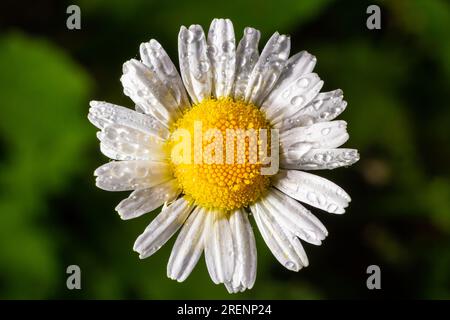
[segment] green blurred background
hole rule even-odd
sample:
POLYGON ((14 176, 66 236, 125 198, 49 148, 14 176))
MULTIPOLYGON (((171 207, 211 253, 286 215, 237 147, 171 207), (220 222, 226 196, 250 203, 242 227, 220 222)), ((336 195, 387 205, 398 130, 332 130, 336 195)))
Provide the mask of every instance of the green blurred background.
POLYGON ((311 299, 338 298, 450 298, 450 181, 449 177, 450 143, 450 3, 443 0, 363 1, 302 0, 248 1, 143 1, 31 1, 27 3, 2 0, 0 15, 0 298, 64 298, 101 299, 136 298, 142 299, 203 298, 311 299), (257 232, 258 274, 255 288, 242 294, 229 295, 224 288, 210 282, 203 258, 188 280, 180 284, 166 278, 166 265, 174 239, 153 256, 143 261, 131 250, 134 240, 152 219, 153 213, 128 222, 121 221, 113 208, 128 193, 112 193, 96 189, 92 171, 107 160, 99 151, 94 127, 86 120, 89 99, 104 100, 131 107, 132 103, 123 94, 119 79, 123 62, 138 55, 139 43, 155 38, 163 44, 172 58, 177 61, 177 35, 180 26, 199 22, 206 30, 214 17, 227 17, 233 20, 238 40, 245 26, 254 26, 263 32, 261 46, 275 30, 292 35, 292 53, 305 49, 318 57, 317 71, 325 83, 324 90, 343 88, 349 108, 339 117, 349 122, 350 139, 346 146, 359 149, 362 159, 353 167, 320 173, 336 182, 349 192, 353 200, 344 217, 313 210, 328 228, 330 235, 321 247, 306 245, 311 265, 298 273, 289 272, 274 259, 257 232), (82 291, 66 289, 66 266, 78 264, 82 271, 82 291), (368 30, 366 8, 373 3, 382 7, 382 30, 368 30), (372 264, 380 265, 382 290, 366 289, 366 267, 372 264), (74 3, 81 7, 81 30, 68 31, 66 7, 74 3))

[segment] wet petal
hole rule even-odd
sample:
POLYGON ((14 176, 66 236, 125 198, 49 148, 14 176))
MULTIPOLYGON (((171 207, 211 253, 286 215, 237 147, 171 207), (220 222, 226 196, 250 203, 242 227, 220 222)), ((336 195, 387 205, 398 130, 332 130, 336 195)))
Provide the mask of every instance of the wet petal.
POLYGON ((112 161, 101 166, 95 170, 96 182, 97 187, 109 191, 124 191, 147 188, 161 183, 171 179, 171 172, 170 165, 164 162, 150 161, 133 160, 131 161, 112 161))
POLYGON ((305 75, 301 75, 288 85, 272 91, 265 100, 261 108, 265 112, 267 117, 272 122, 270 123, 275 124, 289 118, 294 114, 303 108, 317 96, 323 86, 323 82, 316 73, 310 73, 305 75))
MULTIPOLYGON (((347 125, 345 121, 340 120, 338 121, 324 122, 318 123, 305 127, 296 127, 281 133, 280 137, 281 149, 283 153, 289 152, 292 150, 304 150, 308 145, 312 148, 336 148, 342 145, 348 140, 349 136, 346 129, 347 125)), ((303 154, 299 154, 299 156, 303 156, 303 154)), ((306 150, 306 152, 310 150, 306 150)))
POLYGON ((349 166, 358 161, 359 159, 359 152, 355 149, 338 148, 336 149, 312 149, 300 157, 298 158, 292 158, 281 156, 280 159, 280 167, 287 169, 312 170, 333 169, 344 166, 349 166))
POLYGON ((274 179, 274 186, 291 197, 300 201, 321 209, 325 210, 331 213, 335 213, 339 214, 344 213, 346 208, 351 200, 349 195, 344 190, 334 183, 326 179, 313 174, 294 170, 281 170, 274 179))
POLYGON ((211 63, 213 79, 212 80, 212 92, 215 97, 226 97, 230 95, 233 85, 235 75, 236 53, 236 48, 234 31, 232 23, 229 19, 214 19, 211 24, 208 35, 208 56, 211 63))
POLYGON ((300 77, 307 74, 311 73, 313 70, 317 60, 316 57, 305 51, 301 51, 288 59, 284 68, 273 90, 274 91, 282 92, 289 86, 293 83, 300 77))
POLYGON ((232 278, 234 269, 234 244, 229 221, 227 216, 220 211, 209 211, 206 224, 207 225, 204 239, 205 243, 205 257, 207 268, 212 279, 215 284, 230 282, 232 278))
POLYGON ((343 100, 343 94, 341 90, 335 90, 335 91, 319 93, 309 104, 290 117, 276 123, 274 126, 284 131, 294 127, 310 125, 317 122, 331 121, 341 114, 345 109, 347 105, 347 102, 343 100))
POLYGON ((177 107, 182 110, 190 106, 189 100, 180 76, 174 64, 164 49, 156 40, 153 39, 146 43, 142 43, 140 47, 140 54, 142 62, 152 70, 155 76, 165 87, 166 96, 163 96, 165 103, 170 104, 171 108, 175 108, 177 107))
POLYGON ((211 96, 212 82, 212 74, 211 65, 207 55, 207 45, 203 29, 198 25, 191 25, 188 30, 184 25, 180 30, 178 41, 179 58, 181 75, 185 86, 193 102, 198 103, 211 96))
POLYGON ((292 271, 299 271, 304 266, 308 266, 308 261, 300 242, 298 238, 276 220, 276 217, 261 203, 258 202, 251 206, 251 210, 257 224, 259 230, 265 242, 275 257, 283 266, 292 271))
POLYGON ((119 214, 121 218, 125 220, 135 218, 152 211, 166 203, 172 201, 179 195, 180 191, 178 188, 177 181, 173 179, 166 182, 149 188, 136 190, 131 193, 129 197, 121 201, 116 208, 116 210, 119 214))
POLYGON ((183 224, 189 214, 193 210, 193 205, 189 204, 184 198, 180 198, 171 204, 163 208, 161 212, 149 225, 145 230, 137 239, 134 245, 133 250, 139 253, 141 259, 149 257, 163 246, 183 224))
POLYGON ((157 119, 167 127, 181 114, 177 104, 174 99, 169 93, 166 84, 161 81, 155 71, 142 63, 142 62, 132 59, 124 63, 123 68, 123 73, 121 80, 124 90, 124 94, 130 97, 136 105, 138 105, 146 114, 150 114, 157 119))
POLYGON ((238 45, 236 53, 236 76, 234 86, 234 98, 239 100, 243 100, 245 98, 245 94, 250 76, 259 58, 258 44, 260 39, 260 31, 252 28, 244 28, 244 34, 238 45))
POLYGON ((167 268, 167 276, 172 279, 181 282, 187 278, 197 263, 204 249, 204 244, 203 237, 205 225, 205 221, 207 217, 207 212, 203 209, 197 206, 186 221, 178 236, 171 253, 167 268))
POLYGON ((262 201, 266 208, 270 209, 276 217, 277 220, 294 234, 303 240, 315 245, 320 245, 322 240, 324 240, 328 233, 324 225, 308 210, 298 202, 289 196, 273 188, 262 201))
POLYGON ((104 129, 107 125, 116 124, 138 130, 158 138, 165 139, 169 136, 169 130, 159 121, 151 115, 146 115, 124 107, 105 102, 95 101, 91 101, 88 118, 94 125, 100 129, 104 129))
POLYGON ((256 279, 257 259, 257 254, 255 240, 252 228, 248 219, 248 214, 243 210, 241 209, 234 212, 230 215, 230 224, 235 250, 235 266, 232 281, 226 284, 228 290, 232 292, 237 292, 252 288, 256 279))
POLYGON ((107 156, 112 159, 119 160, 164 160, 166 155, 163 149, 165 142, 161 139, 139 130, 118 124, 107 125, 101 132, 98 132, 97 136, 101 142, 101 151, 107 156))
POLYGON ((253 103, 256 105, 260 106, 265 97, 268 95, 278 79, 284 67, 290 51, 290 39, 288 36, 275 33, 269 40, 263 50, 249 78, 249 79, 245 95, 245 101, 253 103))

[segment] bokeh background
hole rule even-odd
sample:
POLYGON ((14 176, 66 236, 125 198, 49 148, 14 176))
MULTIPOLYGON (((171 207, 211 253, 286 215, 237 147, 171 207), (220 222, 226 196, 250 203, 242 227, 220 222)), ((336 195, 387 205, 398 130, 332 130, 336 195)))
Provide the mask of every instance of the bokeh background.
POLYGON ((2 1, 0 13, 0 298, 161 299, 245 298, 270 299, 380 298, 450 298, 450 104, 450 2, 442 0, 361 1, 305 0, 175 1, 42 1, 2 1), (94 186, 93 170, 107 160, 99 151, 95 128, 86 119, 90 99, 104 100, 131 107, 132 103, 124 96, 119 79, 123 62, 138 55, 139 44, 152 38, 159 40, 176 62, 178 26, 200 23, 206 30, 214 17, 227 17, 233 20, 238 40, 245 26, 259 27, 263 34, 260 47, 275 30, 292 35, 292 53, 305 49, 318 57, 317 71, 325 82, 324 90, 343 88, 349 108, 339 117, 349 122, 350 139, 346 146, 359 149, 362 160, 352 167, 320 173, 339 184, 351 194, 353 200, 346 214, 337 216, 313 210, 328 228, 330 235, 321 247, 305 245, 311 265, 297 273, 288 272, 272 256, 257 231, 258 275, 255 288, 242 294, 229 295, 224 288, 210 282, 203 258, 188 280, 180 284, 166 278, 166 265, 174 239, 153 256, 141 262, 132 250, 133 241, 153 218, 154 212, 128 222, 121 221, 113 207, 128 194, 101 191, 94 186), (66 266, 78 264, 82 271, 82 291, 66 289, 66 266), (71 4, 80 5, 82 29, 70 31, 66 27, 66 7, 71 4), (366 268, 373 263, 381 267, 381 290, 369 291, 366 286, 366 268), (379 4, 382 15, 382 30, 368 30, 366 9, 369 4, 379 4))

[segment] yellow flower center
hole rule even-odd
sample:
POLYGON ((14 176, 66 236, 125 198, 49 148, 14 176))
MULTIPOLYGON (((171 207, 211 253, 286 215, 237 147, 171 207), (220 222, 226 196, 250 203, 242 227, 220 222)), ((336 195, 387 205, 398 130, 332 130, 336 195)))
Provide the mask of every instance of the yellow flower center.
POLYGON ((270 127, 264 115, 257 107, 252 104, 234 100, 230 98, 220 98, 218 99, 207 99, 189 109, 174 125, 168 144, 174 174, 187 199, 203 207, 227 210, 231 210, 247 206, 259 198, 269 184, 269 176, 261 174, 264 156, 270 154, 270 127))

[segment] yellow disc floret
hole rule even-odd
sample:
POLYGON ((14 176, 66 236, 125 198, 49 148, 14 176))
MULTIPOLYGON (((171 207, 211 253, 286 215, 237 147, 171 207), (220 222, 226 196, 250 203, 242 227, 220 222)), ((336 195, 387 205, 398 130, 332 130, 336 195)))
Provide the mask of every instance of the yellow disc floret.
MULTIPOLYGON (((262 140, 261 132, 265 130, 270 138, 269 125, 264 115, 257 107, 252 104, 234 100, 230 98, 220 98, 218 99, 207 99, 189 109, 175 124, 172 130, 168 145, 174 174, 186 198, 205 208, 212 208, 224 210, 231 210, 247 206, 259 198, 269 185, 269 177, 261 174, 262 163, 260 159, 262 140)), ((270 149, 270 142, 267 142, 266 147, 270 149)))

